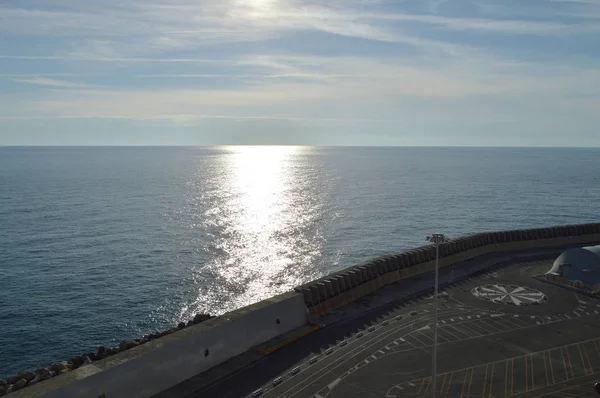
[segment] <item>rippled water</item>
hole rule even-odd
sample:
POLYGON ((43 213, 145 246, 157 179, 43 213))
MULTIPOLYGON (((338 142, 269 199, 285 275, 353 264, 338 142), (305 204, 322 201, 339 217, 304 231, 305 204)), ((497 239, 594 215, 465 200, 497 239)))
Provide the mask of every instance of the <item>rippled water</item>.
POLYGON ((425 235, 439 230, 452 236, 479 231, 597 221, 600 192, 600 149, 229 147, 211 148, 0 148, 0 376, 44 365, 108 344, 171 326, 202 311, 219 314, 289 290, 296 285, 377 255, 423 244, 425 235))

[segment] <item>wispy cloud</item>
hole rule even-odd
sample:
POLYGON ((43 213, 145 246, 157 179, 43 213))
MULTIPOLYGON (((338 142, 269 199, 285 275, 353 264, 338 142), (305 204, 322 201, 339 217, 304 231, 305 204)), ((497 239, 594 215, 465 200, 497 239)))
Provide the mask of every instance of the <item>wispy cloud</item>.
POLYGON ((41 86, 55 87, 60 88, 87 88, 91 86, 87 84, 73 82, 42 77, 32 77, 30 78, 16 78, 10 79, 15 82, 30 84, 41 86))
POLYGON ((399 123, 403 126, 429 124, 443 127, 493 123, 533 123, 536 118, 568 120, 568 113, 599 122, 595 107, 600 102, 599 49, 595 40, 600 28, 593 18, 600 13, 599 0, 532 0, 527 2, 486 0, 458 1, 270 0, 241 1, 173 0, 80 2, 73 0, 25 0, 0 7, 0 39, 16 38, 27 45, 14 46, 12 52, 3 49, 0 79, 0 113, 3 121, 46 119, 122 119, 194 123, 209 119, 314 121, 318 123, 341 123, 345 120, 361 123, 399 123))
MULTIPOLYGON (((209 119, 244 120, 244 121, 261 120, 305 121, 318 122, 327 122, 347 124, 360 123, 365 123, 369 124, 378 123, 396 123, 403 121, 399 119, 383 119, 379 118, 375 119, 361 118, 327 118, 301 117, 281 115, 264 115, 258 116, 236 115, 191 114, 168 114, 138 117, 133 117, 129 115, 120 115, 116 114, 102 118, 111 119, 144 120, 168 120, 178 122, 188 122, 209 119)), ((94 119, 98 116, 72 115, 56 115, 54 116, 0 116, 0 121, 23 120, 41 120, 64 119, 94 119)))
POLYGON ((495 65, 488 59, 458 61, 449 59, 437 64, 435 59, 421 59, 417 65, 402 64, 401 59, 371 60, 358 57, 332 57, 272 55, 259 57, 258 62, 276 66, 285 70, 295 70, 295 74, 321 77, 310 81, 290 81, 286 79, 268 79, 244 83, 227 89, 200 86, 175 88, 105 88, 62 90, 47 97, 28 101, 26 113, 54 117, 64 116, 86 118, 176 119, 175 115, 197 115, 196 119, 213 115, 230 118, 275 118, 284 116, 288 119, 342 119, 345 115, 351 119, 378 120, 395 120, 401 103, 421 103, 426 107, 452 107, 469 102, 500 102, 529 103, 539 101, 546 103, 554 98, 558 103, 561 98, 572 95, 588 95, 593 102, 600 97, 596 89, 600 84, 600 75, 594 69, 548 67, 545 76, 539 76, 536 66, 531 64, 496 61, 495 65))
POLYGON ((159 59, 148 56, 204 47, 215 44, 254 41, 284 37, 294 32, 309 31, 324 32, 342 36, 384 42, 403 43, 418 48, 456 53, 459 45, 440 38, 434 40, 399 26, 396 22, 410 22, 422 24, 424 29, 434 27, 458 31, 469 30, 508 35, 557 35, 590 34, 598 31, 598 24, 578 23, 564 23, 553 20, 496 19, 471 17, 453 17, 420 13, 383 12, 376 7, 341 6, 335 3, 304 3, 285 1, 246 3, 227 1, 218 3, 202 1, 181 3, 131 2, 127 6, 112 2, 113 7, 105 6, 74 7, 76 11, 31 9, 8 7, 0 7, 0 16, 5 21, 0 28, 0 32, 33 36, 49 35, 75 37, 69 49, 60 49, 60 55, 4 55, 4 58, 39 59, 92 60, 122 62, 197 62, 193 57, 166 57, 159 59))
POLYGON ((96 76, 99 74, 83 73, 0 73, 0 77, 19 78, 26 78, 49 77, 54 77, 75 76, 96 76))
POLYGON ((130 57, 126 56, 120 57, 110 57, 98 54, 89 53, 85 54, 79 53, 69 53, 71 54, 60 56, 34 55, 23 55, 1 54, 0 59, 33 60, 66 61, 72 62, 73 61, 113 62, 116 63, 216 63, 223 62, 223 60, 208 59, 204 58, 170 57, 130 57))

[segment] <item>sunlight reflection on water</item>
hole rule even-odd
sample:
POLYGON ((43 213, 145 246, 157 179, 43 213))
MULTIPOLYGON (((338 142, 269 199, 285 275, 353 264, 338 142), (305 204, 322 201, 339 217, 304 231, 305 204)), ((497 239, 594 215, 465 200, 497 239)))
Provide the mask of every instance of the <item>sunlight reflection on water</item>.
MULTIPOLYGON (((217 169, 210 172, 212 178, 195 182, 199 189, 198 195, 205 195, 202 208, 206 209, 199 220, 198 228, 214 231, 212 246, 206 249, 215 252, 209 263, 195 270, 199 277, 199 294, 192 306, 185 306, 184 312, 206 309, 212 311, 216 308, 223 312, 238 308, 291 289, 300 283, 313 266, 313 258, 320 255, 323 238, 318 230, 313 227, 313 221, 320 216, 323 206, 318 196, 323 192, 312 192, 316 188, 309 168, 299 167, 295 159, 310 151, 311 147, 222 147, 227 155, 221 157, 217 169), (200 279, 209 277, 215 281, 208 286, 200 279)), ((205 173, 198 173, 197 178, 205 178, 205 173)))
POLYGON ((477 232, 597 221, 600 192, 600 153, 598 148, 396 148, 239 147, 49 148, 0 148, 0 293, 0 333, 0 377, 16 374, 21 369, 32 369, 106 345, 172 327, 202 311, 220 314, 290 290, 297 285, 377 256, 425 244, 424 237, 434 231, 453 237, 477 232))

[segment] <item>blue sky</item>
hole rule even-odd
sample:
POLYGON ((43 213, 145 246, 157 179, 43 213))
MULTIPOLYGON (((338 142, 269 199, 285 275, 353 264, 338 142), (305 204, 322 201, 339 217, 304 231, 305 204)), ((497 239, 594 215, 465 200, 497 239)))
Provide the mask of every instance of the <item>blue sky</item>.
POLYGON ((399 145, 552 146, 600 146, 600 0, 244 0, 195 1, 183 0, 106 0, 99 2, 68 0, 6 0, 0 4, 0 145, 201 145, 230 144, 399 145))

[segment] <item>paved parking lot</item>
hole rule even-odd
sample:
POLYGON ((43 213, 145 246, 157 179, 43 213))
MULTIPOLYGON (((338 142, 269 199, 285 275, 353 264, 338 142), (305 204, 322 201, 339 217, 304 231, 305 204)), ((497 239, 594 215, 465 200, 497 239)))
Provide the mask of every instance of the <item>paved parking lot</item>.
MULTIPOLYGON (((490 397, 502 397, 513 396, 551 386, 593 375, 600 370, 599 338, 542 351, 443 373, 438 375, 437 396, 444 397, 456 396, 465 397, 473 396, 490 397)), ((390 389, 386 394, 386 398, 396 398, 401 396, 422 397, 430 397, 431 376, 399 384, 390 389)), ((589 394, 591 383, 587 383, 583 386, 566 387, 565 390, 585 389, 589 394)))
MULTIPOLYGON (((436 389, 439 397, 584 396, 590 393, 594 378, 600 373, 600 303, 592 299, 579 297, 575 293, 532 279, 531 275, 549 269, 551 260, 520 263, 499 269, 448 288, 446 297, 440 299, 438 327, 438 373, 436 389), (529 305, 518 305, 513 303, 528 303, 542 296, 545 300, 529 305), (475 289, 479 292, 495 292, 488 294, 474 294, 475 289)), ((431 387, 431 349, 433 338, 433 301, 430 296, 403 304, 360 326, 355 323, 327 327, 266 357, 259 363, 202 392, 201 396, 237 397, 253 395, 268 397, 309 397, 314 398, 369 397, 392 398, 429 396, 431 387)))

